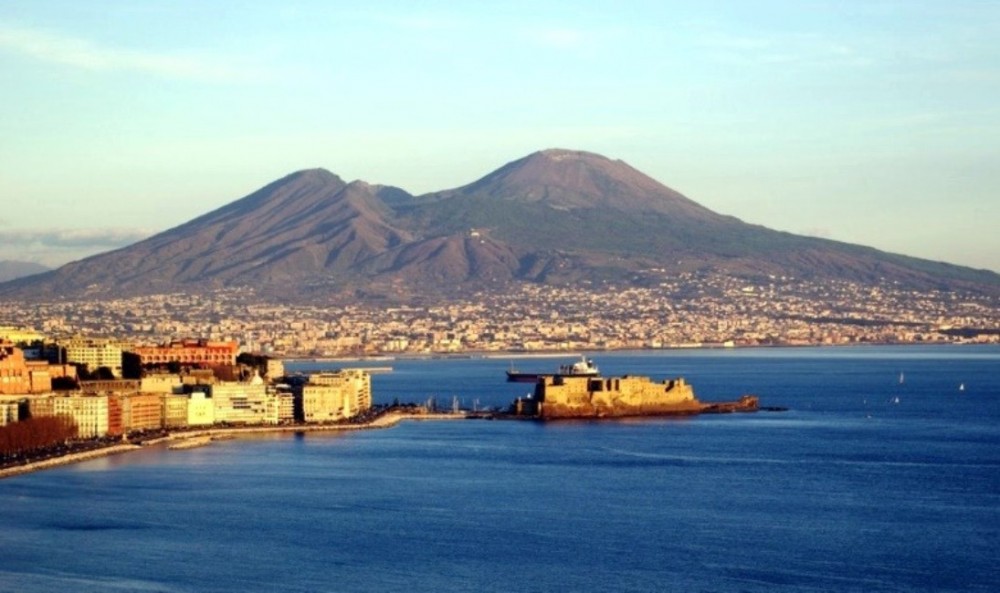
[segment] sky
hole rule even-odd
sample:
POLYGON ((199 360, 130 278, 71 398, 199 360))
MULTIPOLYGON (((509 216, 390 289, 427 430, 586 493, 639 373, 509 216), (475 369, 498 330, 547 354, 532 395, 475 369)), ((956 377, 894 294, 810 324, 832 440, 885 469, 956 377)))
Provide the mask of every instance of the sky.
POLYGON ((594 0, 505 2, 246 0, 240 1, 0 1, 0 258, 56 265, 139 240, 227 204, 293 171, 321 166, 345 178, 398 186, 414 194, 461 186, 533 151, 549 148, 586 150, 624 161, 712 210, 775 229, 866 245, 893 252, 1000 272, 1000 2, 971 0, 601 1, 594 0))

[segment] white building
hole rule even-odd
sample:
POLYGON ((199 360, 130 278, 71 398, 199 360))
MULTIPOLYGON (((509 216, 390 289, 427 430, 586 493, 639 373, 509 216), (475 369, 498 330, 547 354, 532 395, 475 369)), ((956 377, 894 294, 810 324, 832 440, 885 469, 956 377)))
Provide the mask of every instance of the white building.
POLYGON ((65 361, 58 361, 85 365, 88 372, 93 372, 102 367, 109 368, 116 378, 122 376, 122 343, 118 340, 102 338, 75 338, 58 343, 60 347, 65 349, 65 361))
POLYGON ((213 399, 209 398, 205 392, 193 391, 188 398, 187 415, 187 426, 200 426, 211 425, 215 423, 215 405, 213 399))
POLYGON ((303 419, 307 422, 335 421, 355 416, 371 407, 371 392, 370 373, 361 369, 344 369, 335 373, 323 373, 310 375, 308 383, 302 387, 302 401, 303 419))
POLYGON ((57 416, 61 415, 72 418, 76 424, 78 429, 77 436, 81 438, 89 438, 102 437, 108 435, 109 423, 108 395, 88 395, 86 396, 79 396, 57 397, 53 398, 53 413, 57 416))
POLYGON ((260 376, 256 376, 249 382, 222 382, 209 386, 216 423, 251 424, 279 424, 279 401, 277 396, 267 393, 266 386, 260 376))

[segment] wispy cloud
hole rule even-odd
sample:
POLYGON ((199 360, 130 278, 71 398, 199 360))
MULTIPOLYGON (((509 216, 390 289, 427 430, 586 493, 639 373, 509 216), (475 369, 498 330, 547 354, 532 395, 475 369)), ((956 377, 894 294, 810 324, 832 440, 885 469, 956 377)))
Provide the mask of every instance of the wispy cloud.
POLYGON ((213 57, 185 53, 171 54, 104 46, 89 40, 54 33, 42 30, 0 24, 0 50, 17 53, 46 62, 94 71, 125 71, 145 73, 165 78, 217 82, 237 82, 261 79, 260 72, 251 72, 246 69, 213 57))
POLYGON ((79 229, 51 228, 49 229, 0 229, 0 259, 36 262, 51 266, 60 265, 66 262, 126 246, 151 236, 153 231, 146 229, 117 228, 79 229))
POLYGON ((714 32, 702 36, 699 43, 705 49, 711 52, 717 60, 737 64, 816 64, 865 66, 871 64, 872 60, 850 45, 829 39, 821 35, 809 33, 776 34, 768 36, 742 35, 714 32))

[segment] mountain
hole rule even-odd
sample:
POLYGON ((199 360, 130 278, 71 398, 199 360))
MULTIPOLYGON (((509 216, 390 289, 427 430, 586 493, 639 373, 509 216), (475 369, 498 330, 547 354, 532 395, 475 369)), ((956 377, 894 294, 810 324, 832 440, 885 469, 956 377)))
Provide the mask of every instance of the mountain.
POLYGON ((465 186, 415 197, 396 187, 346 181, 320 168, 290 174, 233 203, 128 247, 68 264, 54 271, 0 285, 0 296, 143 294, 248 286, 290 299, 348 291, 411 296, 500 287, 514 280, 579 286, 603 282, 653 284, 680 272, 710 271, 744 277, 777 275, 876 283, 888 281, 915 288, 965 288, 1000 292, 1000 274, 886 253, 871 248, 779 232, 713 212, 620 161, 581 151, 542 150, 515 161, 465 186))
POLYGON ((4 282, 15 279, 41 273, 49 270, 49 268, 43 265, 37 263, 11 260, 0 260, 0 282, 4 282))

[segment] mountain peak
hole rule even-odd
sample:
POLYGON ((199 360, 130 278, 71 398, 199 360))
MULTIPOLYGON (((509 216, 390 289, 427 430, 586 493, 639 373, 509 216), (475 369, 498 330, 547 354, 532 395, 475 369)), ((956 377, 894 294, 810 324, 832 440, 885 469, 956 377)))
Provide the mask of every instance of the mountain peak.
POLYGON ((556 148, 550 148, 533 153, 525 158, 546 158, 554 161, 575 160, 596 160, 600 161, 611 162, 611 160, 599 154, 585 151, 556 148))
POLYGON ((460 193, 486 195, 496 198, 542 204, 558 210, 597 208, 637 213, 646 212, 657 212, 665 214, 680 214, 701 219, 718 217, 718 215, 699 205, 620 160, 613 160, 599 154, 587 151, 553 148, 536 152, 508 164, 475 182, 456 191, 460 193))
POLYGON ((335 183, 344 184, 345 182, 337 175, 324 168, 311 168, 297 171, 286 176, 275 183, 299 181, 322 184, 335 183))

